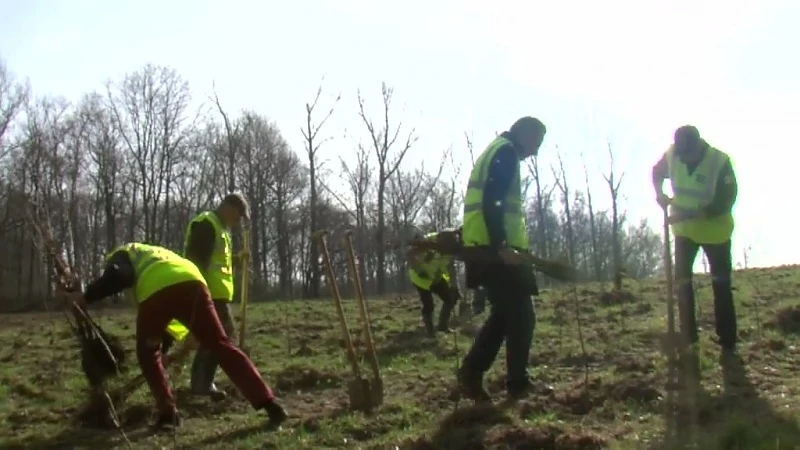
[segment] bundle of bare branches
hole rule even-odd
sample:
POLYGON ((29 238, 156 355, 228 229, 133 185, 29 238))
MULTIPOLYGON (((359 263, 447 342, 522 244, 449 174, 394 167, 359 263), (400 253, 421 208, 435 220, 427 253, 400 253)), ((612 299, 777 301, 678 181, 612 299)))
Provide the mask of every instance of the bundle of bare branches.
MULTIPOLYGON (((464 261, 485 262, 497 261, 500 255, 494 250, 486 246, 464 247, 460 228, 454 230, 444 230, 439 232, 435 240, 419 239, 413 239, 408 242, 409 247, 436 251, 440 253, 453 256, 464 261)), ((525 257, 527 262, 531 265, 533 269, 555 279, 563 281, 578 281, 583 277, 578 270, 564 262, 542 258, 526 252, 525 257)))
MULTIPOLYGON (((92 397, 89 408, 92 412, 85 411, 99 425, 109 425, 120 426, 105 389, 105 382, 125 371, 126 353, 118 337, 106 332, 94 321, 89 313, 78 305, 70 304, 63 310, 65 319, 77 340, 80 348, 81 366, 91 389, 92 397)), ((34 243, 52 269, 52 281, 57 291, 64 292, 74 292, 82 290, 82 283, 74 267, 67 262, 61 245, 54 239, 51 229, 49 217, 37 204, 31 203, 28 218, 34 243)))

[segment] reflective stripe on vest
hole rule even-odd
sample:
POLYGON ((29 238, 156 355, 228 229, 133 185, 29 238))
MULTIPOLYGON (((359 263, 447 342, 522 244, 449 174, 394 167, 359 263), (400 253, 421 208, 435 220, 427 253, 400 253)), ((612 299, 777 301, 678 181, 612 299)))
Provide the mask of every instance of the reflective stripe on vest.
MULTIPOLYGON (((713 200, 716 193, 718 179, 721 171, 730 159, 726 154, 710 146, 706 146, 706 153, 690 176, 687 166, 675 154, 673 145, 665 154, 669 176, 673 192, 673 201, 669 208, 672 214, 683 214, 701 209, 709 205, 713 200)), ((720 244, 726 242, 731 238, 734 226, 733 214, 729 213, 721 216, 702 219, 690 219, 671 224, 672 231, 675 235, 688 238, 699 244, 720 244)))
MULTIPOLYGON (((489 167, 498 149, 511 142, 503 137, 497 137, 487 148, 475 163, 470 176, 465 197, 463 212, 463 237, 464 245, 468 247, 475 246, 490 245, 490 239, 483 215, 483 197, 485 185, 488 179, 489 167)), ((528 234, 522 196, 519 168, 518 163, 503 207, 507 245, 524 251, 528 251, 529 245, 528 234)))
POLYGON ((181 342, 187 338, 189 331, 180 321, 173 319, 168 325, 166 329, 167 333, 174 338, 176 342, 181 342))
POLYGON ((212 211, 204 211, 198 215, 188 224, 184 244, 184 256, 188 248, 192 224, 206 219, 215 229, 215 246, 208 269, 204 275, 213 299, 232 302, 234 291, 232 247, 230 233, 224 226, 216 213, 212 211))
POLYGON ((202 275, 195 265, 190 261, 165 248, 138 243, 129 243, 116 248, 106 256, 107 261, 114 253, 125 250, 134 268, 135 282, 133 287, 126 290, 126 295, 138 304, 143 302, 162 289, 186 281, 199 281, 206 284, 202 275))
MULTIPOLYGON (((425 259, 432 255, 432 260, 425 262, 417 262, 409 268, 409 274, 412 284, 422 289, 428 290, 437 280, 442 280, 449 285, 450 277, 449 279, 448 268, 452 258, 450 256, 444 255, 432 250, 425 251, 425 259), (425 272, 427 276, 420 275, 420 272, 425 272)), ((435 241, 438 235, 438 231, 424 235, 424 239, 428 241, 435 241)))

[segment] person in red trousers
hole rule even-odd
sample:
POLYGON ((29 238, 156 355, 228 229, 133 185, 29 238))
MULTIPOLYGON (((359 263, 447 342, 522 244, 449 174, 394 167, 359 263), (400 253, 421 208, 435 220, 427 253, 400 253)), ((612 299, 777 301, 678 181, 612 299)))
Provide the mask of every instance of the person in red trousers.
POLYGON ((173 393, 168 383, 162 361, 162 338, 166 327, 174 319, 185 325, 201 347, 206 348, 218 358, 222 369, 253 407, 266 412, 269 428, 278 428, 287 418, 287 412, 276 401, 273 393, 251 361, 232 341, 225 332, 215 309, 204 277, 194 263, 165 248, 138 243, 127 243, 109 253, 103 274, 87 286, 85 292, 66 293, 67 299, 82 307, 123 291, 137 303, 136 332, 136 351, 139 365, 155 399, 158 413, 154 428, 177 427, 181 423, 173 393))

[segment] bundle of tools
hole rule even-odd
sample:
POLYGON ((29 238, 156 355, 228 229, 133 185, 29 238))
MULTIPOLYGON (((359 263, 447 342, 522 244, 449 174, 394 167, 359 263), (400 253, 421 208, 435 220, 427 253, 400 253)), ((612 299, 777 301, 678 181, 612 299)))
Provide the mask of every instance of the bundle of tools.
MULTIPOLYGON (((94 425, 107 426, 119 426, 113 406, 105 388, 106 381, 124 371, 126 355, 119 338, 103 330, 85 309, 73 303, 62 309, 64 317, 78 342, 80 350, 81 366, 91 389, 92 397, 88 408, 82 415, 84 419, 92 421, 94 425)), ((82 283, 76 271, 66 260, 62 249, 53 237, 49 220, 36 220, 43 214, 33 214, 37 208, 33 205, 28 215, 33 241, 51 268, 52 281, 57 292, 68 293, 82 291, 82 283)))
MULTIPOLYGON (((434 240, 422 238, 411 238, 405 243, 408 247, 423 250, 433 250, 442 254, 449 255, 466 262, 490 262, 499 260, 500 256, 497 251, 487 246, 465 246, 462 237, 462 232, 459 228, 440 231, 434 240)), ((564 262, 542 258, 530 253, 522 253, 525 261, 534 270, 554 279, 562 281, 578 281, 583 277, 578 270, 564 262)))

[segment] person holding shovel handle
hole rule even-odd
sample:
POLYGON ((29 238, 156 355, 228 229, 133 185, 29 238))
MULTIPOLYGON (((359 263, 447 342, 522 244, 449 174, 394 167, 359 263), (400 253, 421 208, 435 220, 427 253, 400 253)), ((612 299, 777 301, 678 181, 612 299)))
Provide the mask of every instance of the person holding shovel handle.
POLYGON ((724 351, 734 351, 737 343, 737 322, 732 290, 732 270, 731 241, 734 225, 732 210, 736 200, 738 188, 730 157, 725 153, 709 145, 694 126, 686 125, 677 129, 674 134, 674 142, 653 167, 652 179, 657 201, 661 207, 669 210, 668 220, 674 237, 674 284, 677 290, 679 322, 682 337, 688 346, 698 342, 694 292, 692 281, 693 268, 698 250, 702 248, 708 259, 711 272, 717 337, 719 344, 724 351), (668 177, 671 182, 673 196, 671 200, 663 191, 663 183, 668 177))
POLYGON ((124 290, 137 303, 136 328, 136 352, 140 368, 156 401, 157 415, 155 429, 180 426, 180 419, 173 394, 166 377, 162 360, 162 341, 164 331, 173 320, 184 324, 203 349, 207 349, 218 359, 223 370, 254 408, 265 411, 269 420, 267 428, 274 429, 287 419, 287 413, 276 401, 273 393, 251 361, 233 342, 226 333, 214 306, 208 286, 203 275, 194 263, 165 248, 139 243, 126 243, 107 254, 105 268, 102 276, 90 283, 84 292, 63 293, 71 303, 83 307, 124 290))
POLYGON ((462 363, 458 373, 458 382, 462 394, 477 401, 487 401, 491 399, 483 386, 483 377, 493 363, 504 340, 506 344, 507 372, 506 387, 510 398, 521 398, 533 388, 527 372, 535 324, 535 315, 532 296, 538 294, 535 278, 527 257, 529 242, 520 177, 520 161, 531 156, 536 156, 545 136, 546 128, 540 120, 532 117, 523 117, 515 122, 508 131, 495 138, 476 161, 469 179, 464 204, 463 227, 463 247, 487 247, 497 258, 492 260, 465 262, 467 289, 485 286, 490 304, 490 312, 462 363))
MULTIPOLYGON (((249 220, 249 206, 242 194, 232 193, 226 196, 216 209, 202 212, 192 219, 188 225, 184 243, 184 256, 195 264, 204 276, 209 288, 215 308, 227 335, 234 339, 236 331, 230 305, 234 297, 233 260, 231 230, 239 226, 242 220, 249 220)), ((214 379, 219 362, 211 352, 201 346, 197 351, 191 369, 191 392, 197 395, 207 395, 216 400, 224 399, 227 394, 215 386, 214 379)), ((250 256, 241 252, 239 258, 246 258, 250 256)))

